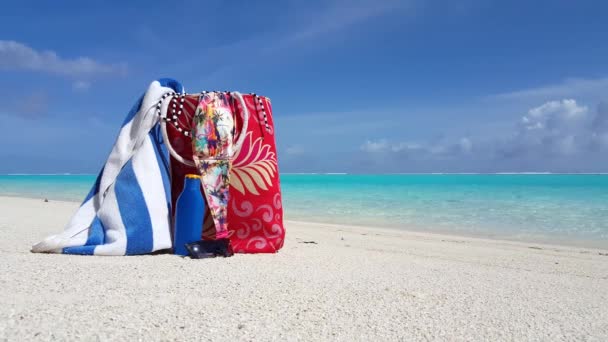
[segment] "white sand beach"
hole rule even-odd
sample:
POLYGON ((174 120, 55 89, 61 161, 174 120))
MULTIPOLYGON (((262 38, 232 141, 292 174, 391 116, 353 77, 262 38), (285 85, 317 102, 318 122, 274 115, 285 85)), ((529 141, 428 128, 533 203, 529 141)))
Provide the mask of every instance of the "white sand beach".
POLYGON ((0 340, 18 341, 43 340, 301 340, 380 341, 411 340, 470 341, 550 341, 567 340, 608 341, 608 251, 602 250, 489 240, 368 228, 287 222, 287 242, 280 253, 272 255, 239 255, 225 259, 192 260, 171 255, 157 255, 130 257, 99 257, 33 254, 29 247, 46 236, 61 231, 79 203, 0 197, 0 340))

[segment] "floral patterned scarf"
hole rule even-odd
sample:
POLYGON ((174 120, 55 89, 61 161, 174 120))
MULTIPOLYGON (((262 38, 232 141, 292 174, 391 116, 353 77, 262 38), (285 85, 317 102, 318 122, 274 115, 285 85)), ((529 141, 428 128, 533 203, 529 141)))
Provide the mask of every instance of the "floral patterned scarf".
POLYGON ((218 92, 209 92, 201 95, 194 117, 192 136, 193 146, 193 155, 196 166, 201 175, 201 179, 207 202, 215 224, 216 232, 216 239, 226 238, 228 234, 227 219, 227 211, 229 196, 229 177, 232 165, 233 149, 235 130, 234 120, 229 101, 229 95, 218 92))

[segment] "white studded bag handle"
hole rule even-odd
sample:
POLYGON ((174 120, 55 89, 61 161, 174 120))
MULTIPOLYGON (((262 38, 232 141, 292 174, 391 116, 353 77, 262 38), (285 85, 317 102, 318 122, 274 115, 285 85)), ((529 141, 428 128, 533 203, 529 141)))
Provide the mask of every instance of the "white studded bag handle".
MULTIPOLYGON (((238 140, 234 144, 234 155, 230 157, 232 158, 237 155, 240 150, 246 134, 248 126, 249 114, 246 104, 241 93, 237 92, 230 92, 230 95, 236 98, 239 102, 242 108, 242 114, 243 123, 240 134, 238 140)), ((188 166, 195 167, 195 163, 193 161, 185 159, 175 151, 171 145, 167 132, 167 124, 165 120, 160 120, 161 129, 163 138, 169 152, 176 160, 183 164, 188 166)))

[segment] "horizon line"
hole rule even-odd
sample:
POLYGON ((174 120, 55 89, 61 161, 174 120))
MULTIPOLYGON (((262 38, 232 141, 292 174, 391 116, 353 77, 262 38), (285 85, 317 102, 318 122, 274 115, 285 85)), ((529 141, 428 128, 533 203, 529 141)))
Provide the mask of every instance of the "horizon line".
MULTIPOLYGON (((280 172, 279 175, 359 175, 608 175, 608 172, 550 172, 546 171, 538 172, 534 171, 518 172, 510 172, 505 172, 411 172, 373 173, 364 173, 332 172, 280 172)), ((99 174, 91 173, 0 173, 0 176, 96 176, 99 174)))

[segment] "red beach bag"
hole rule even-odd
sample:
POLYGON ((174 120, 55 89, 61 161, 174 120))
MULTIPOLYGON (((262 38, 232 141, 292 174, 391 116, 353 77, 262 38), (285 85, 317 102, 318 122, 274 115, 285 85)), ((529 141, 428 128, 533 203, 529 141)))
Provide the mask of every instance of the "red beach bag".
MULTIPOLYGON (((270 99, 253 94, 241 95, 249 113, 246 130, 241 132, 243 125, 243 111, 240 101, 231 101, 232 112, 235 113, 236 133, 235 140, 239 139, 239 134, 245 134, 241 148, 236 153, 230 175, 228 218, 229 238, 235 253, 275 253, 283 246, 285 234, 277 158, 274 124, 270 99)), ((197 168, 185 164, 170 155, 170 165, 173 211, 175 207, 175 203, 182 189, 185 175, 191 173, 198 173, 197 168)), ((166 124, 167 137, 173 150, 186 161, 192 162, 192 147, 190 137, 183 134, 172 124, 166 124)), ((192 123, 199 95, 186 95, 179 122, 192 123)), ((214 223, 207 205, 206 207, 202 238, 207 240, 215 237, 214 223)))

